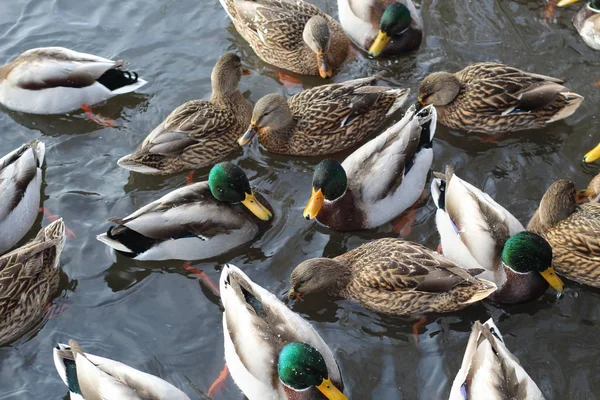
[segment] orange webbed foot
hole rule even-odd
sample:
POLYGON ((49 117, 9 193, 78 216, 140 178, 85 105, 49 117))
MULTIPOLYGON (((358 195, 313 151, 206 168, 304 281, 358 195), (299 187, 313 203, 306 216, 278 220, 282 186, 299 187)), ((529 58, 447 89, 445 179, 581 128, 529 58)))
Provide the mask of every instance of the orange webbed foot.
MULTIPOLYGON (((43 207, 41 207, 40 210, 48 219, 51 223, 52 222, 56 221, 59 217, 52 213, 50 211, 43 207)), ((65 229, 67 237, 68 238, 73 239, 77 237, 74 232, 65 225, 65 229)))
POLYGON ((192 170, 186 177, 186 184, 189 185, 193 184, 194 182, 194 173, 192 170))
POLYGON ((413 336, 415 340, 415 343, 418 344, 418 340, 419 332, 420 328, 427 322, 427 318, 426 317, 422 317, 413 325, 412 330, 413 336))
POLYGON ((294 76, 278 71, 277 74, 279 80, 286 89, 292 89, 300 87, 301 89, 302 85, 302 81, 298 78, 294 76))
POLYGON ((113 119, 109 119, 111 118, 101 117, 101 116, 94 113, 92 111, 91 107, 88 105, 84 104, 81 108, 85 113, 87 117, 88 118, 93 121, 100 125, 105 127, 112 128, 117 126, 113 119))
POLYGON ((547 23, 549 23, 556 17, 555 10, 558 0, 550 0, 544 11, 544 16, 543 20, 547 23))
POLYGON ((405 212, 393 222, 392 231, 398 234, 403 237, 405 237, 409 235, 416 220, 416 215, 417 211, 414 207, 405 212))
POLYGON ((501 133, 499 134, 490 134, 485 136, 480 139, 480 143, 485 144, 489 144, 494 143, 504 138, 505 137, 505 133, 501 133))
POLYGON ((215 284, 208 276, 207 274, 202 271, 191 266, 191 263, 187 262, 186 261, 183 265, 183 269, 191 273, 196 275, 200 280, 210 287, 210 288, 215 294, 220 295, 220 293, 219 289, 215 284))
POLYGON ((219 375, 216 379, 211 385, 208 392, 208 396, 212 398, 213 397, 221 392, 225 383, 225 381, 228 375, 228 367, 226 363, 219 375))

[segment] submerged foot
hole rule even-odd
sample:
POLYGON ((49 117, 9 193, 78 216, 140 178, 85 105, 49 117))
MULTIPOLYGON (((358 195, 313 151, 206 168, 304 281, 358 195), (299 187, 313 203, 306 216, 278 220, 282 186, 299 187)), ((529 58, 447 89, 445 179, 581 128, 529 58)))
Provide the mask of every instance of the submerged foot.
POLYGON ((300 87, 302 87, 302 81, 298 78, 296 77, 279 71, 277 74, 279 80, 286 89, 292 89, 300 87))
POLYGON ((92 112, 92 111, 91 107, 85 104, 80 108, 85 112, 85 113, 88 118, 93 121, 102 126, 111 128, 116 127, 116 123, 112 119, 103 117, 92 112))
MULTIPOLYGON (((48 219, 51 222, 55 222, 59 217, 52 213, 50 211, 43 207, 41 207, 40 210, 48 219)), ((67 237, 68 238, 73 239, 77 237, 74 232, 65 225, 65 229, 67 237)))
POLYGON ((200 280, 210 287, 210 288, 215 294, 220 295, 220 293, 219 289, 215 284, 208 276, 206 273, 191 266, 191 263, 187 262, 186 261, 183 265, 183 269, 191 273, 196 275, 200 280))
POLYGON ((228 367, 226 363, 219 375, 216 379, 211 385, 208 392, 208 396, 212 398, 221 392, 225 383, 225 381, 228 375, 228 367))
POLYGON ((413 336, 415 340, 415 344, 418 344, 419 339, 418 341, 419 332, 420 328, 427 322, 427 318, 426 317, 422 317, 421 319, 414 324, 412 328, 413 336))

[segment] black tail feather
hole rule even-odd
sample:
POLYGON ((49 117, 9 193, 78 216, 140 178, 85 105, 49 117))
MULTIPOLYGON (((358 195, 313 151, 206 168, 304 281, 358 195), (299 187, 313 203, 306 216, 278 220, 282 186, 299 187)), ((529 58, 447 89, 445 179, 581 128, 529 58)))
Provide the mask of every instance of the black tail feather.
POLYGON ((101 76, 96 80, 101 84, 108 88, 109 90, 113 91, 122 87, 134 84, 138 81, 138 73, 119 69, 120 68, 113 68, 108 70, 101 76))

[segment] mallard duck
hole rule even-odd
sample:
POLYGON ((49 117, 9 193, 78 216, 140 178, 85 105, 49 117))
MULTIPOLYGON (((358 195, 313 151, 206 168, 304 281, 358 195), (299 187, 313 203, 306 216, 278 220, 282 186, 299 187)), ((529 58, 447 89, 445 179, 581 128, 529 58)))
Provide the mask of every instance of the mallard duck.
POLYGON ((278 94, 270 94, 260 99, 254 107, 250 126, 247 131, 239 140, 239 145, 245 145, 258 133, 260 142, 270 152, 289 155, 304 156, 316 156, 330 154, 344 150, 358 143, 378 129, 385 118, 403 105, 409 93, 409 89, 393 89, 388 87, 373 86, 381 75, 315 87, 297 93, 288 100, 278 94))
POLYGON ((186 394, 166 381, 155 376, 130 367, 120 362, 86 353, 84 353, 80 345, 74 340, 69 340, 69 345, 59 343, 53 350, 53 355, 55 367, 61 379, 69 389, 71 400, 117 399, 144 400, 191 400, 186 394))
MULTIPOLYGON (((600 0, 590 0, 587 4, 578 11, 573 18, 573 24, 582 38, 584 39, 585 43, 593 49, 600 50, 600 0)), ((577 2, 580 0, 563 0, 557 3, 557 7, 564 7, 577 2)))
POLYGON ((587 188, 587 189, 577 191, 576 199, 578 203, 587 201, 600 202, 600 172, 591 180, 587 188))
POLYGON ((332 352, 316 330, 304 319, 289 309, 271 293, 250 280, 241 270, 232 265, 225 265, 221 274, 220 283, 221 300, 224 308, 223 323, 225 359, 233 380, 249 400, 283 399, 314 400, 325 398, 332 400, 348 400, 343 393, 343 384, 340 371, 332 352))
POLYGON ((310 293, 323 291, 332 296, 350 299, 373 311, 403 316, 416 316, 431 312, 441 313, 460 310, 487 297, 497 289, 495 283, 482 279, 474 278, 466 271, 444 257, 419 244, 395 238, 384 238, 364 244, 355 249, 332 259, 326 258, 315 258, 302 262, 291 273, 289 298, 298 298, 310 293))
POLYGON ((599 159, 600 157, 600 142, 595 148, 586 153, 583 159, 583 161, 587 163, 591 163, 599 159))
POLYGON ((428 106, 417 112, 414 104, 406 113, 403 119, 347 157, 341 165, 338 161, 327 159, 318 164, 313 175, 312 194, 303 214, 306 219, 312 219, 316 217, 319 222, 337 231, 348 231, 374 228, 388 222, 400 214, 418 200, 423 190, 433 158, 432 143, 436 126, 436 112, 434 106, 428 106))
POLYGON ((36 237, 22 246, 0 257, 0 346, 11 342, 20 337, 39 322, 43 317, 48 303, 57 291, 59 282, 58 262, 66 240, 65 227, 61 218, 40 230, 36 237))
POLYGON ((97 239, 124 255, 137 260, 163 260, 172 259, 193 260, 211 258, 250 241, 271 226, 272 208, 261 195, 253 191, 243 170, 228 161, 214 166, 211 170, 207 181, 189 185, 175 190, 124 218, 113 218, 108 220, 118 225, 111 226, 105 234, 98 235, 97 239))
POLYGON ((580 206, 576 205, 576 193, 575 186, 571 181, 560 180, 553 183, 545 193, 538 208, 528 224, 528 230, 542 235, 552 246, 554 267, 559 274, 580 283, 600 288, 600 204, 595 202, 587 203, 580 206))
POLYGON ((511 399, 544 400, 544 396, 536 384, 527 373, 520 364, 518 359, 507 349, 500 332, 491 318, 483 324, 476 320, 468 342, 461 367, 452 385, 449 400, 464 400, 473 399, 502 400, 511 399))
POLYGON ((423 35, 423 26, 420 15, 412 0, 338 0, 338 11, 341 24, 354 42, 361 48, 368 51, 370 57, 387 56, 393 56, 418 49, 421 43, 423 35))
POLYGON ((240 58, 236 55, 229 53, 221 57, 212 71, 211 78, 213 91, 210 100, 195 100, 185 103, 177 108, 149 134, 135 152, 120 159, 117 164, 127 169, 145 174, 167 174, 185 170, 202 168, 216 163, 236 149, 236 140, 243 133, 250 122, 252 110, 238 88, 241 76, 251 73, 242 66, 240 58))
POLYGON ((134 91, 148 82, 138 77, 137 73, 125 70, 123 61, 115 61, 89 54, 83 53, 60 47, 33 48, 24 52, 10 63, 0 67, 0 103, 8 109, 35 114, 60 114, 78 109, 85 105, 94 105, 117 95, 134 91))
POLYGON ((544 127, 549 123, 568 117, 578 108, 584 98, 561 85, 563 80, 527 72, 498 63, 485 62, 473 64, 454 74, 447 72, 436 72, 426 76, 419 87, 418 100, 423 105, 433 104, 437 109, 440 123, 451 128, 477 132, 496 133, 507 132, 544 127))
POLYGON ((445 174, 436 173, 431 185, 431 193, 437 208, 436 221, 444 256, 466 269, 483 269, 477 276, 495 282, 499 289, 488 298, 499 303, 511 304, 524 302, 539 298, 547 289, 549 284, 558 291, 562 291, 563 284, 552 268, 553 251, 548 242, 535 233, 525 232, 522 224, 508 211, 496 202, 487 194, 455 175, 451 168, 447 167, 445 174))
POLYGON ((315 6, 302 0, 220 0, 238 32, 250 45, 258 56, 266 63, 303 75, 319 75, 323 78, 331 78, 334 70, 342 64, 348 55, 350 41, 339 23, 315 6))
POLYGON ((41 142, 34 140, 18 148, 0 159, 0 233, 0 255, 9 250, 27 234, 35 222, 39 213, 40 205, 42 177, 41 167, 44 161, 45 153, 45 145, 41 142))

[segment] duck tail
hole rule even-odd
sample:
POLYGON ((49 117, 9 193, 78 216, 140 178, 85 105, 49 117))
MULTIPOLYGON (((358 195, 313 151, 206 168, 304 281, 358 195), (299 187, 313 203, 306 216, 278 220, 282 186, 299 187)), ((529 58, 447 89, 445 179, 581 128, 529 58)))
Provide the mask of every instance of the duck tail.
POLYGON ((128 170, 144 174, 162 174, 163 172, 159 169, 142 163, 138 161, 135 152, 122 157, 116 162, 119 166, 128 170))
POLYGON ((391 115, 401 107, 403 106, 407 98, 410 93, 410 89, 390 89, 384 92, 395 97, 395 99, 393 103, 387 112, 386 117, 391 115))
POLYGON ((576 93, 572 92, 562 92, 558 94, 563 97, 563 98, 566 103, 566 105, 560 109, 557 113, 553 115, 551 119, 546 122, 549 123, 557 121, 568 117, 572 115, 579 107, 584 99, 584 97, 576 93))
POLYGON ((137 73, 128 71, 120 68, 119 66, 108 70, 97 79, 98 82, 107 88, 116 95, 134 91, 146 84, 147 82, 139 77, 137 73))
POLYGON ((490 295, 497 290, 497 285, 490 281, 480 278, 474 278, 477 282, 477 288, 474 294, 466 301, 462 304, 469 304, 477 302, 482 300, 486 298, 490 295))

